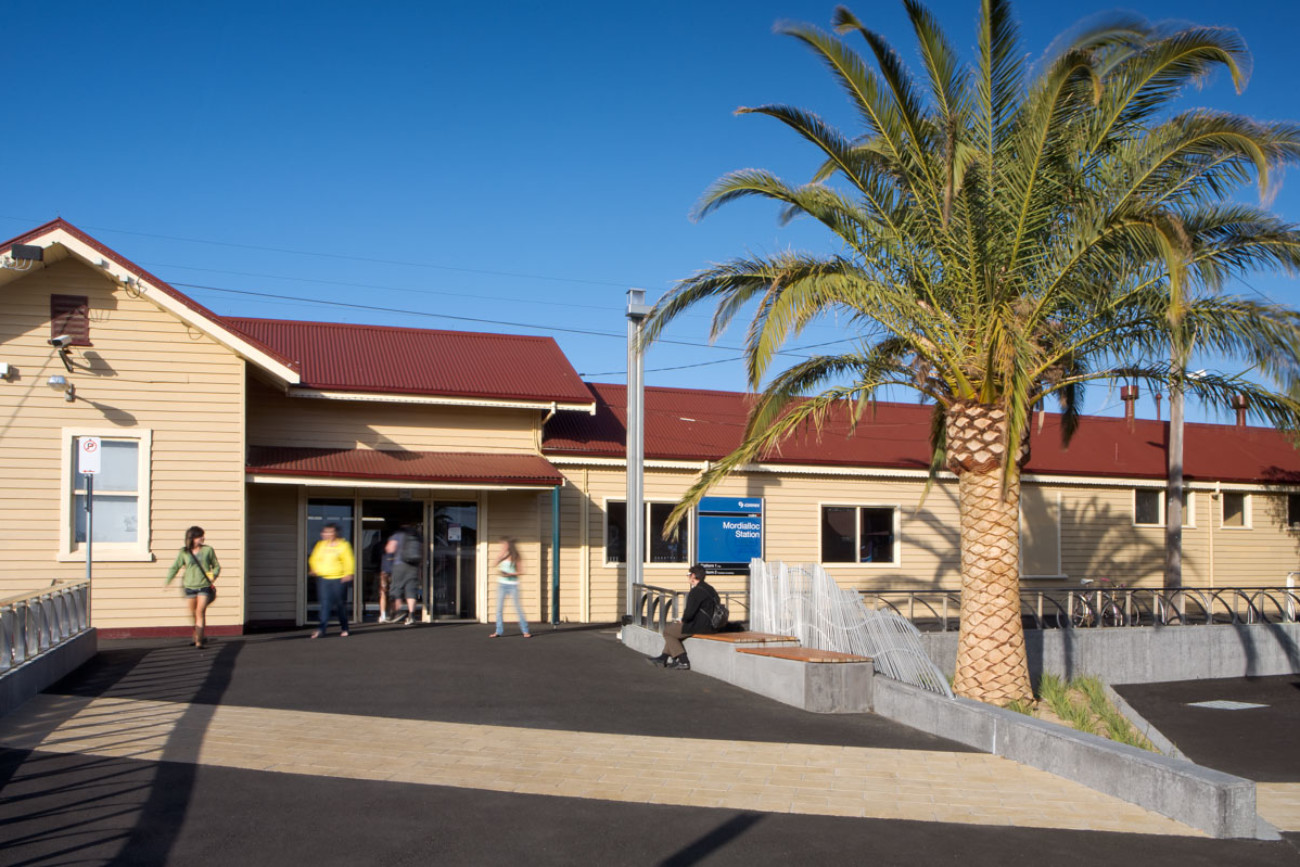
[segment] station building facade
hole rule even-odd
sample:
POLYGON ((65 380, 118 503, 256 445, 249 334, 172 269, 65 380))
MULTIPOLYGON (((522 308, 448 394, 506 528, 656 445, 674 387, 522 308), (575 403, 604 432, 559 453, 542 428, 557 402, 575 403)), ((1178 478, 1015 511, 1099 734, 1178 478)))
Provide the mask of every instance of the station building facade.
MULTIPOLYGON (((0 270, 0 523, 0 598, 85 575, 85 478, 75 472, 77 443, 98 436, 104 462, 94 488, 92 623, 108 634, 183 634, 185 611, 161 581, 190 524, 203 525, 223 564, 219 596, 209 611, 210 632, 236 633, 258 625, 302 625, 315 620, 315 587, 306 577, 306 556, 325 522, 337 522, 359 553, 353 616, 373 617, 377 610, 379 552, 386 537, 404 524, 420 527, 428 544, 423 605, 427 619, 487 621, 496 606, 489 547, 502 536, 518 539, 526 569, 520 591, 530 619, 611 623, 625 613, 625 388, 582 381, 553 340, 537 337, 219 316, 64 221, 56 220, 0 245, 10 267, 0 270)), ((713 493, 757 506, 761 554, 769 560, 823 563, 842 586, 866 589, 957 589, 958 583, 956 480, 943 476, 926 492, 930 407, 881 403, 852 431, 833 422, 725 480, 713 493)), ((1022 494, 1022 571, 1026 586, 1077 584, 1082 577, 1132 586, 1160 586, 1163 560, 1163 494, 1167 425, 1158 421, 1086 417, 1068 449, 1061 445, 1058 415, 1036 415, 1022 494)), ((1246 425, 1190 424, 1186 427, 1187 518, 1184 533, 1184 584, 1199 587, 1280 586, 1300 567, 1300 455, 1285 435, 1246 425)), ((732 450, 744 426, 749 397, 739 393, 648 387, 645 398, 646 583, 681 590, 685 565, 703 555, 705 518, 694 514, 668 541, 659 532, 673 505, 707 466, 732 450)), ((744 589, 744 576, 717 576, 722 589, 744 589)))

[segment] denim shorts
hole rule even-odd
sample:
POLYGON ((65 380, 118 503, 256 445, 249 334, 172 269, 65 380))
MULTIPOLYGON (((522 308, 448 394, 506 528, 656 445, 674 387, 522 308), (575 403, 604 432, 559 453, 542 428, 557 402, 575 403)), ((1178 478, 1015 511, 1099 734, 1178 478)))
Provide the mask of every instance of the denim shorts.
POLYGON ((214 599, 215 593, 213 588, 211 586, 197 589, 188 588, 184 588, 184 595, 188 598, 194 598, 201 595, 206 596, 209 602, 214 599))

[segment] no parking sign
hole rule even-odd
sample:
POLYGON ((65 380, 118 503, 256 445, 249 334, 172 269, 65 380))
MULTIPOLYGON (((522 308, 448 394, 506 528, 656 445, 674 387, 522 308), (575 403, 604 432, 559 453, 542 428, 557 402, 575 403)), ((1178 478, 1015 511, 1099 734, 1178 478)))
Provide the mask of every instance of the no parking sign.
POLYGON ((93 475, 101 472, 101 439, 97 437, 80 437, 78 448, 78 472, 84 475, 93 475))

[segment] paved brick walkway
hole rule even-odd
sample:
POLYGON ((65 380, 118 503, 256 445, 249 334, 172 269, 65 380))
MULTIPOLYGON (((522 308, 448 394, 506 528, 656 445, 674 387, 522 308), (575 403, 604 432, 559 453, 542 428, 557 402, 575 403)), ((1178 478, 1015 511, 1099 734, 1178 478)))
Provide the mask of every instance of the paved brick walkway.
POLYGON ((1000 758, 977 753, 662 737, 457 723, 147 699, 42 694, 0 721, 0 746, 41 752, 170 762, 281 773, 444 786, 469 789, 626 802, 726 808, 766 812, 1197 836, 1194 829, 1047 773, 1000 758))

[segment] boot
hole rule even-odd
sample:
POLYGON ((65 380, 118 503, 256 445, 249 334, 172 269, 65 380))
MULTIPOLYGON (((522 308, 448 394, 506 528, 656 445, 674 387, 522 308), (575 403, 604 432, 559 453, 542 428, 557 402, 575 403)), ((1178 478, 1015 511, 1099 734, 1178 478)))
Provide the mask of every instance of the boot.
POLYGON ((665 667, 671 657, 666 653, 662 653, 656 657, 648 657, 647 662, 654 666, 665 667))
POLYGON ((684 653, 673 658, 664 667, 668 668, 689 671, 691 668, 687 654, 684 653))

